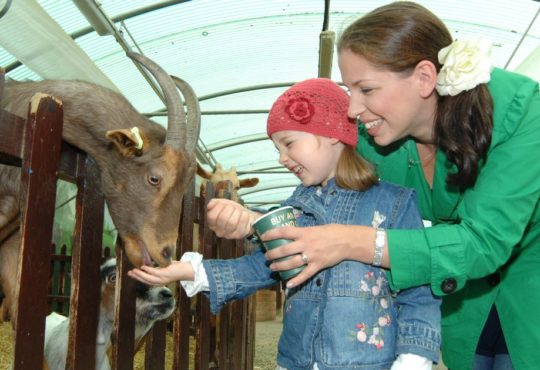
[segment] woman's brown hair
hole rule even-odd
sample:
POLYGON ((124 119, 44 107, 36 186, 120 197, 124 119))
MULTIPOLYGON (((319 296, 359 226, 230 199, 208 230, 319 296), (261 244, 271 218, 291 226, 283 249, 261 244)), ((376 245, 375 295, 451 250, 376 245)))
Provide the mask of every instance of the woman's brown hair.
POLYGON ((345 145, 338 162, 335 176, 336 182, 341 188, 360 191, 365 190, 377 183, 378 180, 372 165, 358 154, 354 147, 349 145, 345 145))
MULTIPOLYGON (((441 66, 438 60, 438 51, 452 43, 451 34, 441 20, 427 9, 416 3, 405 1, 399 1, 378 8, 357 20, 345 29, 338 42, 338 51, 347 49, 363 57, 376 67, 396 72, 408 72, 413 70, 420 61, 425 60, 431 61, 439 73, 441 66)), ((485 160, 491 142, 493 103, 486 86, 482 84, 474 88, 454 96, 439 96, 434 131, 436 145, 444 152, 448 160, 456 165, 457 172, 448 174, 447 183, 463 189, 473 186, 476 180, 480 163, 485 160)))

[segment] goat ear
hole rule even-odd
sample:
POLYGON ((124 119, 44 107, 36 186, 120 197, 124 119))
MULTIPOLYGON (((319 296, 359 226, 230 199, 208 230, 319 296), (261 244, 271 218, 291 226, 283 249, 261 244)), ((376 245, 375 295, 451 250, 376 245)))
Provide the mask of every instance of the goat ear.
POLYGON ((142 155, 144 150, 148 148, 148 141, 146 137, 143 132, 136 127, 131 128, 133 129, 123 129, 113 130, 107 131, 106 136, 108 139, 114 143, 119 153, 125 157, 140 156, 142 155))
POLYGON ((212 173, 210 173, 205 170, 197 163, 197 169, 196 171, 197 175, 198 175, 203 178, 209 180, 211 179, 212 173))
POLYGON ((239 181, 240 187, 241 188, 247 188, 256 186, 259 182, 259 178, 251 178, 249 179, 243 179, 239 181))

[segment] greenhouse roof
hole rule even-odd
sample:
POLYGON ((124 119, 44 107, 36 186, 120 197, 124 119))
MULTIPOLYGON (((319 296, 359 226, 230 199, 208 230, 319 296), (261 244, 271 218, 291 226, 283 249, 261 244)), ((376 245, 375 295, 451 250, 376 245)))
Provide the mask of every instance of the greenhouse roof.
MULTIPOLYGON (((279 165, 274 145, 266 138, 265 127, 267 112, 275 98, 288 86, 297 81, 317 76, 319 72, 319 40, 325 17, 325 4, 329 5, 327 15, 328 29, 338 33, 353 20, 388 1, 324 0, 233 0, 154 1, 146 0, 114 1, 72 0, 0 0, 0 66, 6 67, 8 77, 15 79, 84 79, 118 90, 128 98, 139 111, 154 116, 155 120, 163 124, 164 104, 125 53, 129 49, 144 53, 159 64, 170 74, 178 76, 189 82, 199 97, 202 113, 201 133, 198 148, 198 161, 208 168, 219 161, 225 169, 235 165, 241 177, 260 177, 257 187, 240 190, 240 194, 248 205, 265 206, 276 204, 286 198, 299 181, 279 165), (100 36, 91 24, 97 16, 106 35, 100 36), (86 16, 80 11, 89 8, 86 16)), ((456 38, 484 37, 494 42, 493 58, 496 66, 525 73, 539 80, 539 72, 532 67, 540 65, 540 22, 537 18, 540 7, 539 1, 527 0, 500 1, 488 0, 424 0, 419 2, 441 17, 456 38)), ((332 60, 331 79, 341 80, 334 53, 332 60)))

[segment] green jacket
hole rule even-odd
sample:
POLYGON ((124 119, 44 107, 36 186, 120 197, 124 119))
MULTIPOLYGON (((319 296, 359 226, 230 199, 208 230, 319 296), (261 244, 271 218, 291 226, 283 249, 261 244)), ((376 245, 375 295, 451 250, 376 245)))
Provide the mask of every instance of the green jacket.
POLYGON ((433 186, 431 190, 424 178, 414 140, 404 140, 386 148, 377 147, 361 127, 358 148, 360 154, 375 164, 381 179, 416 189, 418 202, 423 218, 433 222, 434 227, 417 230, 387 230, 391 266, 390 279, 394 288, 399 289, 430 283, 435 294, 443 296, 442 342, 443 362, 452 370, 471 370, 474 353, 481 331, 493 302, 497 308, 515 370, 538 369, 540 361, 540 96, 537 83, 523 76, 495 68, 489 86, 494 102, 494 123, 491 146, 474 187, 462 193, 446 185, 447 172, 455 167, 448 162, 442 152, 437 153, 433 186))

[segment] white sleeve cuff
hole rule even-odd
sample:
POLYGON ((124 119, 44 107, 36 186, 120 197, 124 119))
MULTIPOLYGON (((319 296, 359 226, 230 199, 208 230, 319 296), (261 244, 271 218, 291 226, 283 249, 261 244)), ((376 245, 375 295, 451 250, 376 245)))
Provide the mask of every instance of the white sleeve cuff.
POLYGON ((400 354, 393 364, 390 370, 408 370, 412 369, 419 370, 432 370, 432 365, 433 365, 432 361, 428 359, 415 354, 400 354))
POLYGON ((209 284, 207 275, 204 267, 202 263, 203 256, 201 254, 194 252, 185 252, 181 258, 181 262, 190 262, 194 271, 194 281, 180 281, 181 285, 185 291, 188 297, 191 297, 202 291, 209 291, 209 284))

